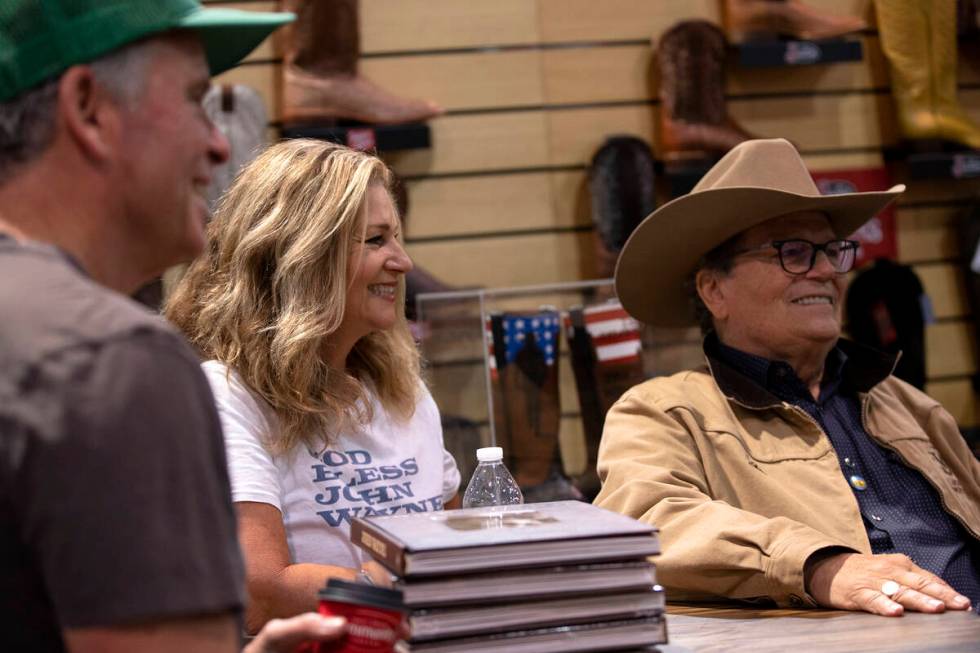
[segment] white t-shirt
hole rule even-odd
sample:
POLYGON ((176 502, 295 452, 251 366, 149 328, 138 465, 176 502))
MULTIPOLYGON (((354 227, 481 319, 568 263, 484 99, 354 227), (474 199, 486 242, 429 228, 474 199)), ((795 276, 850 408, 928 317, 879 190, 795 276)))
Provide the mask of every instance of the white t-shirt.
POLYGON ((438 510, 455 495, 461 479, 453 457, 444 449, 439 412, 428 390, 423 388, 413 416, 407 421, 393 421, 375 399, 373 421, 356 432, 340 434, 326 450, 317 455, 301 443, 285 455, 273 456, 261 443, 278 429, 278 419, 267 402, 253 394, 233 371, 229 377, 225 364, 210 360, 202 365, 215 397, 223 429, 234 502, 258 502, 273 505, 282 513, 292 562, 325 564, 356 568, 371 558, 348 540, 352 517, 438 510))

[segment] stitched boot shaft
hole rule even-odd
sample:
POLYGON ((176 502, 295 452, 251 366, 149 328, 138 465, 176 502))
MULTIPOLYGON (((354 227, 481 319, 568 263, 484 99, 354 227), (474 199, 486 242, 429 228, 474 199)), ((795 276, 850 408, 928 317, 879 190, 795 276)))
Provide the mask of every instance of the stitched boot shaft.
POLYGON ((630 136, 616 136, 608 139, 593 157, 589 172, 589 183, 594 231, 594 241, 597 257, 597 274, 599 278, 608 278, 613 276, 618 255, 629 236, 640 222, 656 208, 654 159, 649 147, 644 141, 630 136))
POLYGON ((900 131, 907 139, 942 139, 956 142, 972 148, 980 148, 980 130, 964 112, 957 99, 956 6, 949 0, 874 0, 882 48, 889 62, 892 90, 900 131))
POLYGON ((297 13, 297 20, 282 31, 280 41, 283 55, 282 78, 282 118, 285 123, 331 122, 341 118, 376 124, 388 124, 424 120, 440 113, 442 108, 432 102, 396 96, 358 74, 359 42, 358 0, 280 0, 280 9, 297 13))
POLYGON ((505 463, 523 490, 542 484, 548 480, 557 457, 558 433, 560 422, 560 400, 558 388, 558 358, 557 354, 558 314, 544 312, 530 315, 502 314, 490 316, 490 329, 495 367, 491 377, 494 406, 494 429, 497 443, 504 448, 505 463))
POLYGON ((660 77, 660 142, 665 158, 670 159, 689 153, 705 154, 726 152, 739 143, 753 137, 728 117, 724 95, 725 80, 726 44, 724 35, 718 27, 706 21, 695 20, 678 23, 663 35, 658 45, 657 54, 660 77))
POLYGON ((938 132, 931 88, 929 19, 927 14, 931 0, 875 0, 875 8, 879 28, 881 47, 889 63, 891 84, 901 133, 908 138, 935 138, 938 132))
POLYGON ((723 0, 723 18, 727 34, 733 42, 754 39, 771 39, 781 35, 799 39, 829 39, 865 29, 867 25, 863 19, 853 16, 839 16, 818 11, 806 3, 795 0, 723 0))
POLYGON ((282 30, 285 47, 283 54, 284 63, 295 66, 307 73, 323 76, 339 75, 356 75, 360 50, 358 16, 358 0, 281 0, 282 11, 291 11, 297 15, 297 20, 282 30))
POLYGON ((845 306, 845 313, 849 333, 855 341, 882 351, 901 354, 893 372, 894 375, 920 389, 924 387, 926 379, 926 363, 923 300, 924 292, 921 281, 912 268, 886 259, 878 259, 873 266, 863 268, 854 278, 848 289, 845 306))
POLYGON ((674 26, 661 37, 657 53, 661 76, 660 98, 667 113, 675 119, 690 123, 723 124, 726 117, 724 90, 726 44, 724 35, 716 26, 706 21, 684 21, 674 26))
POLYGON ((582 307, 571 308, 565 318, 565 328, 578 399, 585 443, 586 464, 584 472, 576 480, 576 484, 583 492, 587 498, 594 498, 601 486, 596 470, 597 456, 606 414, 608 407, 603 405, 602 396, 598 386, 596 355, 586 328, 585 319, 582 307))
POLYGON ((644 380, 641 346, 640 325, 626 313, 619 302, 608 302, 584 307, 576 307, 569 310, 565 318, 565 327, 576 384, 586 446, 586 471, 576 479, 576 484, 589 500, 599 493, 600 483, 596 472, 597 456, 606 414, 611 407, 626 391, 644 380))
POLYGON ((957 70, 958 53, 957 48, 957 6, 948 0, 932 0, 929 14, 932 33, 933 56, 930 62, 933 78, 933 87, 936 99, 936 117, 940 134, 942 138, 960 143, 974 149, 980 149, 980 127, 967 115, 958 99, 957 70))

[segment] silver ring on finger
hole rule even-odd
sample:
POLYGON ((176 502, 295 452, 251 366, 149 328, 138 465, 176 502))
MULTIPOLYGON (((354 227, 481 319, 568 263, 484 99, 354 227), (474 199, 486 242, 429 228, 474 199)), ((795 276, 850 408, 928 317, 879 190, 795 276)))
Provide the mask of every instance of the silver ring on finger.
POLYGON ((897 582, 892 580, 888 580, 883 583, 880 589, 881 593, 885 596, 890 598, 897 594, 901 590, 901 586, 897 582))

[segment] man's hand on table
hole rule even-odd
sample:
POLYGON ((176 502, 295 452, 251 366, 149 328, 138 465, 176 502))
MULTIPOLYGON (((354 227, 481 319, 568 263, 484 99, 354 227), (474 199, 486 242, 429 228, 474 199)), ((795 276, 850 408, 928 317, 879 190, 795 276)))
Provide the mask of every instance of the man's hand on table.
POLYGON ((901 616, 906 609, 920 612, 939 613, 947 609, 964 610, 970 607, 969 600, 959 594, 940 578, 914 564, 907 556, 901 554, 867 555, 847 552, 825 557, 808 566, 805 579, 808 592, 821 606, 849 610, 861 610, 886 616, 901 616), (898 591, 889 597, 882 593, 882 587, 888 580, 898 584, 898 591))
POLYGON ((274 619, 268 622, 251 642, 243 649, 242 653, 295 653, 302 645, 312 642, 327 642, 340 638, 346 630, 346 621, 340 617, 329 617, 314 613, 308 613, 287 619, 274 619))

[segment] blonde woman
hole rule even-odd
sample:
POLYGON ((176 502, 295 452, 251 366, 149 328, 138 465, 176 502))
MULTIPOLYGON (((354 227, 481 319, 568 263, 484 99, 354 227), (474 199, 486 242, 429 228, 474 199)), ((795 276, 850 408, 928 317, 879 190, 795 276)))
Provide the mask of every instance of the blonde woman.
POLYGON ((452 457, 444 450, 438 410, 420 378, 419 356, 404 319, 404 275, 413 267, 401 244, 400 223, 389 190, 391 175, 380 159, 321 141, 291 140, 272 146, 245 168, 223 198, 208 229, 209 250, 189 268, 167 305, 166 313, 208 360, 203 365, 220 411, 250 597, 245 626, 253 633, 271 618, 297 614, 316 605, 316 593, 328 577, 352 579, 367 571, 378 576, 363 553, 349 541, 349 521, 356 516, 438 510, 454 499, 460 478, 452 457))

